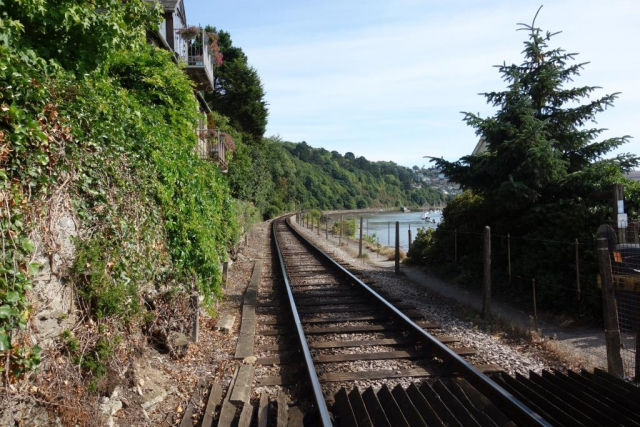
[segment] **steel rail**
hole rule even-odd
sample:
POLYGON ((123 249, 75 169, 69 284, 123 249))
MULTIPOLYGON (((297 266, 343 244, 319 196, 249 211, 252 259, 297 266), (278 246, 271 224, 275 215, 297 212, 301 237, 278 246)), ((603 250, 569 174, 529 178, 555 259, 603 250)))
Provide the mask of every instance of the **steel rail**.
POLYGON ((438 357, 450 363, 454 370, 461 374, 480 391, 484 394, 513 420, 517 421, 518 425, 531 426, 552 426, 549 423, 515 397, 454 352, 432 335, 428 333, 380 295, 323 251, 300 234, 291 224, 291 217, 287 217, 286 223, 290 230, 324 258, 366 291, 378 302, 387 309, 413 333, 428 345, 438 357))
POLYGON ((272 224, 272 231, 284 280, 290 306, 293 316, 298 336, 303 353, 306 366, 310 381, 313 389, 313 394, 323 427, 332 427, 331 416, 326 404, 322 390, 315 368, 300 318, 296 307, 292 290, 288 277, 288 273, 286 268, 276 233, 276 227, 280 219, 275 219, 272 224))

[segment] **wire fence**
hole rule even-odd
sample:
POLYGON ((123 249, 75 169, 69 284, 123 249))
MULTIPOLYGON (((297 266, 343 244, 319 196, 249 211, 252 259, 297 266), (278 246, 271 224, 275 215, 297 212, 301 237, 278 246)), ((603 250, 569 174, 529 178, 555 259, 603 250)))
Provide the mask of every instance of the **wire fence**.
MULTIPOLYGON (((443 251, 436 260, 438 269, 451 268, 459 282, 483 289, 483 294, 488 296, 490 308, 491 293, 510 296, 510 310, 530 317, 532 329, 538 329, 539 312, 564 312, 573 316, 580 313, 589 315, 592 320, 600 324, 604 303, 598 264, 597 239, 586 232, 582 238, 566 239, 549 239, 515 236, 505 233, 492 233, 487 229, 480 231, 471 230, 447 229, 441 227, 436 231, 439 235, 439 248, 443 251)), ((620 352, 625 376, 635 377, 640 370, 640 234, 640 221, 618 227, 610 227, 611 231, 608 241, 611 273, 617 311, 616 319, 620 337, 620 352)), ((345 224, 352 224, 354 233, 356 222, 349 215, 332 220, 343 226, 333 231, 343 238, 352 233, 345 233, 345 224)), ((395 227, 389 223, 384 238, 390 243, 395 240, 395 227)), ((402 226, 398 222, 399 236, 407 237, 411 243, 411 224, 405 224, 407 230, 401 232, 402 226)), ((327 217, 321 221, 315 220, 318 234, 320 231, 319 223, 323 224, 328 236, 331 227, 327 217)), ((364 235, 369 235, 369 226, 366 222, 362 224, 364 235)), ((547 322, 566 318, 544 317, 547 322)), ((423 263, 435 262, 424 258, 423 263)), ((412 228, 417 235, 418 227, 412 228)), ((313 225, 315 219, 309 218, 313 225)), ((377 242, 381 236, 375 236, 377 242)))
MULTIPOLYGON (((596 313, 600 320, 603 307, 603 291, 598 266, 597 239, 556 240, 514 236, 487 232, 439 229, 440 238, 447 253, 443 258, 455 269, 458 279, 486 287, 488 274, 489 294, 510 294, 520 308, 531 315, 533 328, 538 329, 538 312, 546 309, 552 311, 568 311, 576 308, 592 315, 596 313)), ((619 343, 624 375, 635 379, 640 371, 640 223, 630 223, 611 228, 608 243, 613 292, 617 312, 615 317, 620 337, 619 343)))
MULTIPOLYGON (((538 303, 545 302, 552 308, 556 308, 550 298, 556 298, 558 294, 562 294, 562 303, 571 300, 577 303, 597 303, 602 298, 596 286, 597 264, 595 256, 596 243, 595 239, 581 240, 577 238, 572 241, 513 236, 506 234, 490 233, 490 256, 492 282, 496 289, 518 293, 526 288, 530 289, 528 296, 522 300, 532 300, 534 281, 537 290, 538 303)), ((485 244, 485 233, 465 230, 452 230, 438 229, 440 236, 449 236, 444 245, 449 252, 445 258, 454 267, 458 266, 479 283, 484 261, 481 255, 485 244)))
POLYGON ((611 265, 612 280, 617 310, 621 345, 621 354, 625 375, 634 376, 640 372, 640 342, 639 338, 640 330, 640 244, 638 236, 639 223, 626 224, 622 223, 620 227, 612 227, 608 237, 611 265))

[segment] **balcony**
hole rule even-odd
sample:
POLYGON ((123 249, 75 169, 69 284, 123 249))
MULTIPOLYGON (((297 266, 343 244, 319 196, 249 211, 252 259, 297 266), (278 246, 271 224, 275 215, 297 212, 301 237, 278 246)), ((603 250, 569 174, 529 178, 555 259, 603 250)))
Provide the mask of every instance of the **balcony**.
POLYGON ((210 44, 214 41, 202 28, 192 27, 187 27, 174 30, 174 50, 180 59, 185 62, 187 72, 196 85, 196 90, 209 91, 213 91, 215 57, 210 44))
POLYGON ((219 165, 222 172, 226 173, 228 169, 227 153, 235 151, 235 145, 230 135, 217 129, 197 129, 198 138, 197 153, 202 159, 215 162, 219 165))

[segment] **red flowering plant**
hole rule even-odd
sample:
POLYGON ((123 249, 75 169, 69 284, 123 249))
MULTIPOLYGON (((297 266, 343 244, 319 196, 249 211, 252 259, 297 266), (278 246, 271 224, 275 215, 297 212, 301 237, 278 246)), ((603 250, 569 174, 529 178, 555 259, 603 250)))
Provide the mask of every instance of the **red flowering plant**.
POLYGON ((182 38, 186 40, 190 40, 194 39, 200 34, 201 30, 199 27, 193 26, 187 26, 189 27, 184 27, 177 30, 177 32, 182 38))
POLYGON ((235 151, 236 147, 235 143, 231 135, 225 132, 222 133, 223 140, 228 149, 232 150, 230 151, 235 151))
POLYGON ((212 52, 215 67, 220 67, 223 63, 223 55, 220 49, 219 44, 219 38, 217 32, 208 32, 207 34, 209 42, 209 46, 212 52))

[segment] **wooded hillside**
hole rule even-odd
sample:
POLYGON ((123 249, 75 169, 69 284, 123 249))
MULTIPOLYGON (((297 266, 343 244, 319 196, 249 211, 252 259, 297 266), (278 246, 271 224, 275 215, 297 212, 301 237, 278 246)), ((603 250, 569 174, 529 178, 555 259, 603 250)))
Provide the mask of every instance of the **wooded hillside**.
POLYGON ((427 205, 440 205, 448 199, 447 195, 421 182, 412 169, 389 162, 371 162, 363 156, 357 157, 352 153, 341 154, 337 152, 309 146, 306 142, 296 143, 284 142, 276 138, 267 138, 259 145, 241 146, 230 168, 230 184, 233 195, 254 202, 265 217, 273 217, 283 212, 294 210, 297 205, 302 208, 341 209, 385 208, 405 206, 419 207, 427 205))

